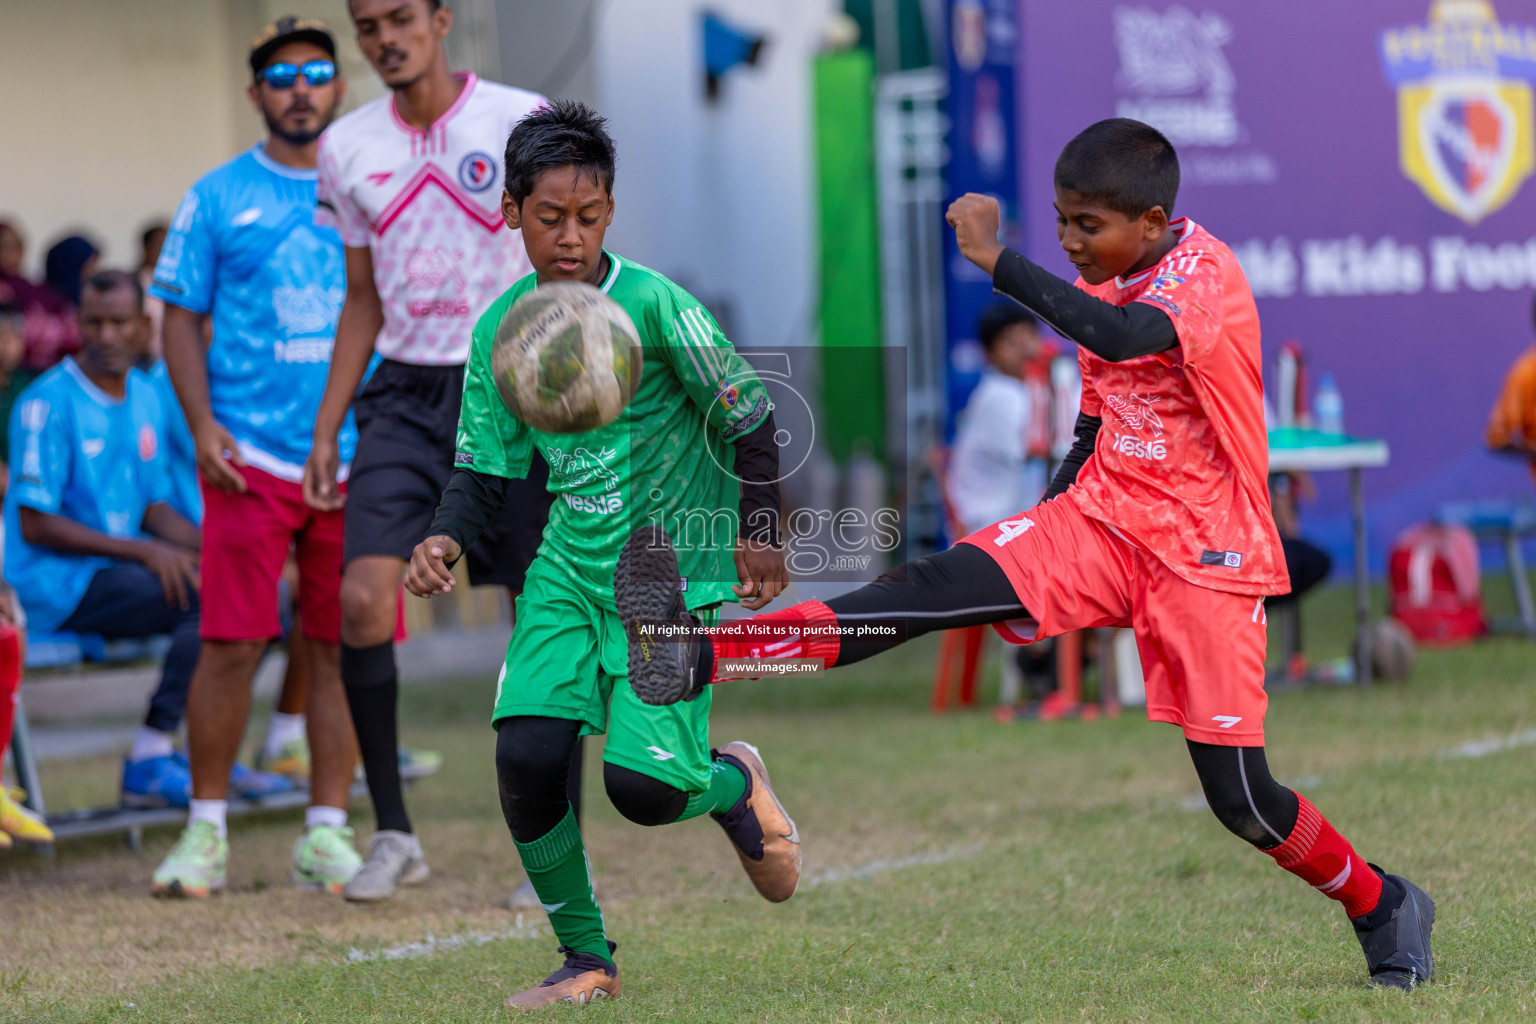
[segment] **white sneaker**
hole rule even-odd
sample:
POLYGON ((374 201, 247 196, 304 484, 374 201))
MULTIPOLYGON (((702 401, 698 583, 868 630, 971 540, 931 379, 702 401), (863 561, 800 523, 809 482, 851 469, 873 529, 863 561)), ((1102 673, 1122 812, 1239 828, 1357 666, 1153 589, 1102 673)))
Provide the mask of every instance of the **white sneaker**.
POLYGON ((368 840, 368 850, 362 866, 341 892, 346 900, 357 902, 372 902, 385 900, 392 896, 398 886, 421 884, 430 874, 418 837, 414 834, 391 830, 382 830, 373 834, 368 840))

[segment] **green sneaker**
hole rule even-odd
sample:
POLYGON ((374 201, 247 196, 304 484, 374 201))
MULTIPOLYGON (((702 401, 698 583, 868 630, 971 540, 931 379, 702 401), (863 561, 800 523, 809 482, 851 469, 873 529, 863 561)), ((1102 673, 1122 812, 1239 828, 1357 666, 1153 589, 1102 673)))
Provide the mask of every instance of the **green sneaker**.
POLYGON ((225 887, 228 852, 228 839, 218 836, 216 826, 206 820, 188 824, 175 845, 152 876, 152 895, 171 897, 206 898, 225 887))
POLYGON ((261 770, 288 777, 295 780, 308 780, 311 762, 307 740, 303 737, 297 737, 282 746, 275 756, 268 757, 264 748, 257 756, 256 767, 261 770))
POLYGON ((318 825, 307 829, 296 842, 293 852, 291 878, 294 884, 306 889, 339 893, 358 871, 362 865, 362 859, 350 842, 354 833, 353 828, 318 825))
POLYGON ((421 778, 435 774, 443 768, 444 756, 439 751, 417 749, 401 746, 398 750, 398 761, 401 778, 407 780, 421 778))

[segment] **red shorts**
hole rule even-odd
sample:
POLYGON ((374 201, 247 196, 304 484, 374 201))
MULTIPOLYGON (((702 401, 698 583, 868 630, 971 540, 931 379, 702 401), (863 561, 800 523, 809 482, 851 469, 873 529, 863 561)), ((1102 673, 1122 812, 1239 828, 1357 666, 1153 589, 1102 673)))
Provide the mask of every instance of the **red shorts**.
POLYGON ((1086 515, 1065 495, 976 532, 962 540, 990 554, 1006 572, 1022 604, 1039 621, 1000 623, 995 628, 1010 642, 1022 644, 1088 627, 1132 627, 1145 674, 1148 719, 1180 725, 1189 740, 1231 746, 1262 746, 1267 696, 1263 688, 1268 626, 1262 599, 1212 590, 1187 582, 1155 557, 1103 523, 1086 515))
POLYGON ((339 596, 342 577, 343 511, 322 512, 312 509, 303 500, 301 485, 248 466, 239 469, 249 485, 245 493, 227 494, 203 485, 202 605, 200 635, 207 640, 236 642, 273 639, 280 636, 279 579, 291 548, 300 571, 297 604, 304 636, 326 643, 339 643, 341 619, 339 596))

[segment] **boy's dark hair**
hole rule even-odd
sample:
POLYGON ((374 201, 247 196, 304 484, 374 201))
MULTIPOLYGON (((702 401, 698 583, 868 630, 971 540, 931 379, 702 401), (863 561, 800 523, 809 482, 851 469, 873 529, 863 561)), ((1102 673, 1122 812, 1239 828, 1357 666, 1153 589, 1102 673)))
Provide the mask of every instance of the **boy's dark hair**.
POLYGON ((519 208, 543 173, 561 167, 575 166, 583 173, 591 173, 611 195, 615 175, 616 153, 613 141, 606 129, 607 121, 589 106, 575 100, 557 99, 524 117, 514 128, 508 138, 505 151, 505 188, 519 208))
POLYGON ((1026 307, 1014 301, 1008 300, 996 302, 986 308, 979 317, 977 326, 978 338, 985 351, 990 352, 1005 330, 1016 325, 1022 325, 1032 329, 1037 327, 1037 319, 1026 307))
POLYGON ((83 283, 83 291, 105 294, 124 288, 131 290, 134 293, 137 307, 142 313, 144 301, 144 293, 142 285, 137 275, 124 270, 110 269, 96 272, 83 283))
POLYGON ((1094 123, 1077 135, 1064 147, 1054 167, 1055 188, 1076 193, 1088 200, 1133 218, 1139 217, 1155 206, 1160 206, 1171 220, 1180 181, 1180 169, 1175 149, 1164 135, 1142 122, 1125 118, 1111 118, 1094 123))

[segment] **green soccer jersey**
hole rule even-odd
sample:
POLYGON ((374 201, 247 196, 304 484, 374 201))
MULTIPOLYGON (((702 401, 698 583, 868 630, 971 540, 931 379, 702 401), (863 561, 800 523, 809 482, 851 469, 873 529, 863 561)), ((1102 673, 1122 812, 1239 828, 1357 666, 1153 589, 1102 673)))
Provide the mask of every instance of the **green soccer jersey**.
POLYGON ((535 450, 550 464, 549 489, 557 495, 537 556, 560 567, 602 606, 613 608, 612 578, 620 549, 632 531, 647 522, 665 526, 676 544, 689 608, 736 599, 728 586, 737 580, 732 554, 739 517, 739 482, 732 472, 734 440, 759 426, 769 410, 768 397, 754 370, 735 350, 706 309, 688 293, 657 272, 608 253, 611 268, 601 288, 627 312, 637 329, 644 356, 641 386, 619 418, 608 426, 573 434, 546 434, 513 417, 500 398, 490 366, 494 333, 510 306, 536 286, 535 274, 526 275, 493 303, 477 323, 467 364, 455 463, 481 473, 513 478, 525 477, 535 450))

